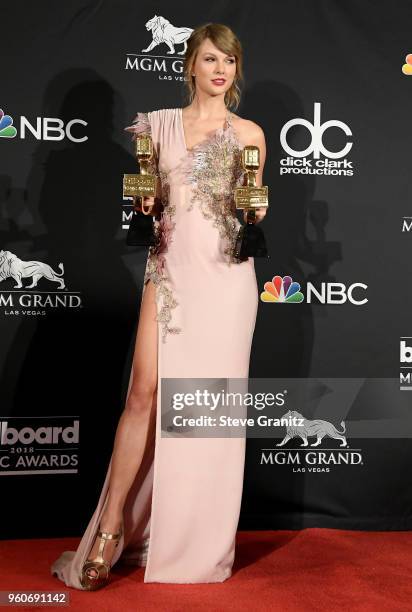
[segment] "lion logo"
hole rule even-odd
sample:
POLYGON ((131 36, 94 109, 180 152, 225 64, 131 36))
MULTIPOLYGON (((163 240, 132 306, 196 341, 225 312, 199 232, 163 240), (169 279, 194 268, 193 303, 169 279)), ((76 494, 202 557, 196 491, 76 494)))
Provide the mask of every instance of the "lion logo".
POLYGON ((342 434, 346 432, 346 427, 344 421, 341 422, 341 427, 343 427, 343 431, 339 432, 334 425, 327 421, 318 419, 314 420, 305 419, 298 411, 289 411, 281 418, 295 417, 296 419, 300 419, 303 424, 302 426, 286 426, 286 435, 282 441, 275 446, 282 446, 295 437, 299 437, 303 440, 303 444, 300 446, 308 446, 308 437, 316 436, 318 440, 309 446, 318 446, 321 442, 324 436, 328 436, 332 438, 342 440, 341 448, 347 446, 347 442, 346 437, 342 434))
POLYGON ((26 289, 36 287, 39 279, 44 277, 51 281, 57 282, 60 289, 66 289, 63 277, 64 269, 62 262, 58 264, 62 274, 56 273, 49 265, 39 261, 24 261, 11 252, 6 250, 0 250, 0 282, 12 276, 16 283, 13 288, 23 288, 22 278, 32 277, 32 284, 25 287, 26 289))
POLYGON ((164 42, 169 47, 168 54, 175 54, 175 49, 174 45, 183 44, 184 46, 183 50, 177 52, 178 55, 185 55, 187 48, 187 40, 190 36, 193 30, 193 29, 185 27, 175 27, 166 19, 164 17, 155 15, 145 24, 147 30, 152 30, 152 41, 146 49, 142 49, 142 52, 149 52, 154 48, 164 42))

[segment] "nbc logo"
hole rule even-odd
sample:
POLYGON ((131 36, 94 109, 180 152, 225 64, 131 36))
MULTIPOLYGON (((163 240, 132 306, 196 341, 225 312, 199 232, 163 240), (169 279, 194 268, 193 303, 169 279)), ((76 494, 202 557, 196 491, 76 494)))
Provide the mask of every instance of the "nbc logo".
POLYGON ((405 59, 406 63, 404 65, 403 63, 402 70, 403 74, 408 75, 412 75, 412 54, 408 54, 405 59))
POLYGON ((262 292, 260 296, 263 302, 290 303, 299 303, 303 301, 304 297, 303 293, 300 292, 300 285, 298 282, 294 282, 290 276, 283 277, 276 275, 272 280, 265 283, 264 286, 265 291, 262 292))
POLYGON ((5 115, 3 110, 0 108, 0 138, 13 138, 16 136, 17 132, 16 128, 13 125, 13 118, 9 115, 5 115))
POLYGON ((306 284, 305 296, 300 290, 302 286, 297 282, 293 281, 290 276, 283 276, 276 275, 269 281, 264 283, 264 290, 260 295, 261 301, 269 303, 299 303, 303 302, 306 295, 306 303, 342 305, 347 302, 358 306, 363 305, 368 302, 367 298, 354 295, 354 292, 367 291, 367 284, 356 282, 347 286, 343 283, 337 282, 322 282, 319 287, 308 281, 306 284))
MULTIPOLYGON (((23 115, 15 121, 19 126, 19 139, 25 139, 27 132, 34 136, 37 140, 52 141, 60 141, 66 138, 73 142, 80 143, 88 140, 88 136, 77 136, 72 132, 72 128, 78 124, 84 127, 88 125, 87 122, 81 119, 72 119, 65 123, 61 118, 43 117, 36 117, 36 123, 32 123, 23 115)), ((17 134, 17 130, 13 124, 13 118, 0 109, 0 138, 15 138, 17 134)), ((75 128, 75 132, 79 128, 75 128)))

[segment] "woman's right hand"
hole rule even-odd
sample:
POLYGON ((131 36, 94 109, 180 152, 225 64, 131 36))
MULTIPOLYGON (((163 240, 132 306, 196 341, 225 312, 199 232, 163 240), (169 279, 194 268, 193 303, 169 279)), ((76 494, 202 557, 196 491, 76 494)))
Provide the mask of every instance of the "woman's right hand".
POLYGON ((155 203, 155 198, 153 197, 143 197, 143 202, 144 208, 147 213, 148 209, 150 212, 149 214, 151 214, 151 212, 155 203))
MULTIPOLYGON (((143 199, 143 203, 145 207, 146 211, 149 205, 153 206, 155 202, 155 198, 153 197, 148 197, 144 196, 143 199)), ((135 208, 140 211, 142 210, 142 198, 140 197, 134 196, 133 199, 135 208)))

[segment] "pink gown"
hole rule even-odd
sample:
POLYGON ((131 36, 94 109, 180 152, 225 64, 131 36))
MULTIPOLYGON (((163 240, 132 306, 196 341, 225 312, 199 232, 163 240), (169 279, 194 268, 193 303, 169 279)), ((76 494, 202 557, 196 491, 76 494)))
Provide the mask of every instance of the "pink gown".
MULTIPOLYGON (((237 218, 233 195, 235 187, 243 184, 241 153, 245 143, 240 142, 228 110, 225 124, 189 150, 186 146, 182 120, 182 109, 178 107, 137 114, 132 126, 126 128, 135 138, 140 131, 151 134, 155 151, 153 170, 160 178, 164 212, 155 225, 161 237, 160 246, 149 248, 143 284, 143 293, 150 278, 156 287, 158 338, 158 393, 155 432, 127 498, 124 508, 124 532, 112 559, 112 568, 118 561, 145 566, 144 582, 173 583, 205 583, 222 582, 231 576, 235 552, 235 540, 242 495, 246 437, 195 438, 167 437, 160 427, 161 378, 247 378, 258 304, 258 291, 253 257, 239 263, 231 254, 240 222, 237 218)), ((106 501, 112 460, 111 459, 97 506, 76 551, 66 551, 51 565, 51 573, 71 587, 82 589, 80 582, 81 569, 92 546, 106 501)), ((132 366, 128 389, 129 395, 133 374, 132 366)))

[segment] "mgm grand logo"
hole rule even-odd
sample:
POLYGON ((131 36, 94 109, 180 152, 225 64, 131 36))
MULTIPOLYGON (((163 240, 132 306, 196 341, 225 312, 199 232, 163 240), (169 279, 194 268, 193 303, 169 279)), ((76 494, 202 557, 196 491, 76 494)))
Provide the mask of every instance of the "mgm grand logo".
POLYGON ((331 423, 325 420, 318 419, 312 420, 304 418, 298 411, 288 411, 282 418, 291 419, 299 425, 287 425, 284 439, 274 446, 279 447, 284 446, 290 441, 295 438, 301 441, 300 447, 282 451, 274 449, 262 449, 260 464, 286 465, 290 466, 293 472, 330 472, 331 467, 338 465, 363 465, 363 460, 360 449, 349 449, 346 437, 346 426, 343 420, 340 425, 342 429, 340 431, 331 423), (339 447, 346 450, 337 450, 333 448, 310 450, 314 447, 319 447, 325 437, 340 441, 339 447), (309 445, 308 438, 317 438, 309 445))
MULTIPOLYGON (((187 49, 187 42, 193 30, 192 28, 184 26, 177 26, 164 17, 159 15, 155 15, 145 23, 146 30, 151 33, 151 39, 148 45, 144 48, 138 49, 141 52, 127 53, 126 64, 125 69, 146 72, 161 73, 158 79, 165 80, 183 80, 183 58, 187 49), (172 74, 168 74, 170 68, 172 74)), ((142 40, 142 35, 139 34, 138 41, 142 40)))
POLYGON ((60 273, 55 271, 49 264, 35 260, 23 260, 9 250, 0 250, 0 283, 7 285, 10 281, 14 282, 12 289, 0 291, 0 306, 3 314, 8 316, 23 315, 45 315, 48 307, 78 308, 82 306, 79 292, 68 291, 65 284, 63 263, 59 263, 60 273), (37 289, 39 280, 51 282, 57 290, 41 291, 37 289), (26 285, 22 284, 25 279, 31 279, 31 284, 26 285), (35 289, 35 291, 26 291, 35 289))

